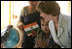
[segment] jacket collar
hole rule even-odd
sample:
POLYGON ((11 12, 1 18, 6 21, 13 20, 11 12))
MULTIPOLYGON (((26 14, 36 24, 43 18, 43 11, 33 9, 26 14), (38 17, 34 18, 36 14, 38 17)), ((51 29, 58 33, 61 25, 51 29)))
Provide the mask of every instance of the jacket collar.
POLYGON ((59 39, 64 31, 64 28, 62 24, 62 14, 59 14, 59 20, 58 25, 59 23, 58 28, 58 37, 59 39))

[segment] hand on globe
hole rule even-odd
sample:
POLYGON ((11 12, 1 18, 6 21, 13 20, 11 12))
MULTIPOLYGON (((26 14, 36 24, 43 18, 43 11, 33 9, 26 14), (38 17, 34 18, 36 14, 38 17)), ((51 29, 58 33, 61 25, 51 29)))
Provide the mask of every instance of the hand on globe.
POLYGON ((5 47, 4 46, 3 42, 1 45, 1 48, 5 47))
POLYGON ((19 21, 17 24, 17 27, 21 30, 22 30, 23 24, 23 23, 19 21))

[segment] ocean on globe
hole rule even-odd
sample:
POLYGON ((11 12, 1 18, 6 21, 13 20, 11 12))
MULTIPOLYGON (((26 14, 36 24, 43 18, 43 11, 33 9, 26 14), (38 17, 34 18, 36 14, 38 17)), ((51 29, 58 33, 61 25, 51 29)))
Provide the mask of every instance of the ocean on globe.
POLYGON ((11 48, 15 47, 18 43, 20 39, 19 33, 18 30, 17 30, 14 28, 9 29, 5 28, 1 31, 1 44, 4 44, 4 46, 2 47, 7 48, 11 48))

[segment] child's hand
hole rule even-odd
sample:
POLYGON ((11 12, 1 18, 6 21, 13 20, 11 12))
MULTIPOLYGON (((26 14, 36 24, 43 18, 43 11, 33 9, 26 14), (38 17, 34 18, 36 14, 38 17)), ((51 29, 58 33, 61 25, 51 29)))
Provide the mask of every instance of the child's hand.
POLYGON ((1 48, 5 46, 4 45, 2 42, 1 47, 1 48))
POLYGON ((7 26, 9 29, 13 27, 13 25, 9 25, 7 26))
POLYGON ((46 43, 43 41, 39 39, 38 39, 36 43, 37 43, 37 46, 41 48, 45 48, 46 47, 46 43))

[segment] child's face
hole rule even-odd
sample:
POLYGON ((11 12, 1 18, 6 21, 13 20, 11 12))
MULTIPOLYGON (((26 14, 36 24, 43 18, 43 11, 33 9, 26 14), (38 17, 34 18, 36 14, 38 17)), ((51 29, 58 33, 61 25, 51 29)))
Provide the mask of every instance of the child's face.
POLYGON ((41 20, 41 26, 42 30, 46 33, 50 32, 49 31, 48 23, 43 20, 41 20))

